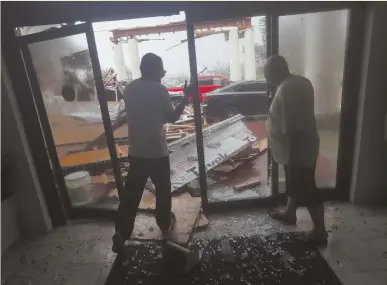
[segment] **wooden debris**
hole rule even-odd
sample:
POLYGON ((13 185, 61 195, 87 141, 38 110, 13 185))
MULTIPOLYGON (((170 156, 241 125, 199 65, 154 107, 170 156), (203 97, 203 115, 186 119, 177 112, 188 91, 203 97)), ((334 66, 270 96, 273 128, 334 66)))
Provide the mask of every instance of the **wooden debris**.
POLYGON ((268 142, 267 138, 265 138, 258 141, 258 142, 252 145, 252 148, 259 151, 259 153, 261 153, 265 151, 265 149, 266 151, 268 146, 268 142))
POLYGON ((253 180, 255 181, 244 182, 246 183, 239 184, 233 187, 234 190, 236 191, 240 191, 253 187, 258 186, 262 183, 261 182, 260 180, 253 180))
POLYGON ((258 154, 256 154, 240 159, 236 160, 235 161, 233 156, 233 158, 228 160, 222 164, 218 166, 214 169, 215 172, 230 173, 239 168, 239 167, 247 162, 252 160, 258 156, 258 154))
MULTIPOLYGON (((192 197, 189 193, 185 193, 177 197, 173 197, 172 202, 172 210, 176 216, 176 224, 168 239, 180 245, 187 245, 197 222, 201 209, 201 199, 192 197)), ((154 215, 146 213, 138 213, 136 220, 134 230, 132 235, 132 239, 143 240, 164 240, 164 238, 156 223, 154 215), (153 227, 153 231, 149 230, 153 227)))
POLYGON ((103 184, 103 185, 111 183, 115 183, 115 180, 113 176, 113 178, 109 177, 104 173, 103 174, 96 176, 91 176, 91 177, 92 184, 103 184))
POLYGON ((253 160, 262 154, 267 148, 268 147, 267 142, 267 138, 260 140, 251 146, 251 147, 244 150, 235 155, 234 156, 215 168, 214 170, 215 172, 230 173, 238 168, 245 163, 253 160))
POLYGON ((167 141, 171 142, 169 141, 171 141, 180 139, 184 137, 184 135, 172 135, 170 136, 166 136, 167 141))
MULTIPOLYGON (((65 156, 60 159, 60 163, 62 167, 66 167, 79 166, 95 163, 107 161, 110 161, 110 155, 109 151, 106 147, 105 149, 89 151, 81 152, 65 156)), ((129 154, 128 153, 127 149, 121 149, 122 152, 120 157, 125 157, 129 154)))
POLYGON ((169 124, 169 127, 172 128, 187 129, 193 129, 194 127, 193 125, 183 124, 180 125, 176 124, 169 124))

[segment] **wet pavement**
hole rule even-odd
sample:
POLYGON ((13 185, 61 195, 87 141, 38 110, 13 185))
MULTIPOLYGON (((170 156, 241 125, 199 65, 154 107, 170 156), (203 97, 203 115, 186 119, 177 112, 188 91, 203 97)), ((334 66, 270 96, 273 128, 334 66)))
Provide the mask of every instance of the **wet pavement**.
MULTIPOLYGON (((111 252, 111 237, 113 233, 113 224, 109 222, 96 222, 75 224, 60 228, 53 231, 49 234, 30 241, 17 244, 2 258, 2 280, 7 280, 7 285, 32 284, 46 285, 51 284, 69 284, 73 285, 84 284, 104 284, 111 269, 116 256, 111 252)), ((361 207, 351 204, 331 203, 326 205, 325 221, 330 235, 328 247, 318 250, 344 284, 358 285, 387 285, 387 208, 361 207)), ((253 236, 258 235, 267 236, 273 233, 303 231, 310 229, 311 221, 305 209, 300 209, 297 214, 298 221, 296 226, 283 226, 269 218, 264 209, 252 211, 217 214, 209 216, 210 224, 205 230, 195 233, 193 241, 198 240, 202 241, 227 237, 253 236)))

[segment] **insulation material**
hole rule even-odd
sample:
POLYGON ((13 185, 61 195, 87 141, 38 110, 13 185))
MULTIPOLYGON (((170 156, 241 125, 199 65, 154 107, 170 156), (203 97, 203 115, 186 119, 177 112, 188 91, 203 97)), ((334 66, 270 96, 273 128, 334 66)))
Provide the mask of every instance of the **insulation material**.
MULTIPOLYGON (((93 104, 89 104, 88 108, 82 109, 78 109, 77 111, 69 113, 68 115, 75 118, 82 119, 86 121, 94 123, 97 122, 103 122, 102 120, 102 116, 99 103, 91 103, 93 104)), ((118 101, 120 102, 108 102, 108 108, 109 114, 111 121, 115 121, 124 116, 125 114, 125 105, 123 100, 118 101)), ((75 103, 79 104, 79 102, 75 103)))

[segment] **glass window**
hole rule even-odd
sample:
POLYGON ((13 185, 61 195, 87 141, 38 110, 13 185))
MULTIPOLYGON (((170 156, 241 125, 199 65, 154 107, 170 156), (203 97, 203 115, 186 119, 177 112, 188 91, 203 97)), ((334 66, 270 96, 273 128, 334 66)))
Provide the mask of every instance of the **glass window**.
POLYGON ((224 87, 226 84, 226 80, 225 82, 224 78, 214 78, 213 81, 214 81, 214 85, 221 85, 219 86, 224 87))
MULTIPOLYGON (((110 156, 106 141, 105 132, 96 89, 87 40, 85 33, 36 43, 28 45, 38 80, 55 145, 72 207, 96 207, 104 197, 117 188, 110 161, 110 156)), ((120 159, 127 157, 127 148, 118 153, 120 159)), ((112 118, 114 113, 111 105, 109 105, 109 112, 112 118)))
MULTIPOLYGON (((203 129, 205 161, 208 168, 207 174, 208 198, 209 202, 237 200, 271 196, 271 187, 268 177, 267 141, 265 116, 260 117, 248 115, 266 115, 268 110, 268 100, 259 96, 226 96, 213 101, 208 101, 208 106, 206 110, 207 122, 211 121, 211 125, 203 129)), ((208 28, 204 36, 196 37, 195 42, 197 62, 197 69, 202 70, 206 68, 213 74, 222 74, 225 78, 229 78, 233 83, 212 91, 216 93, 243 91, 255 91, 260 90, 256 79, 264 79, 262 66, 266 59, 266 17, 258 16, 236 21, 231 19, 199 23, 195 23, 195 29, 198 33, 207 26, 215 27, 212 29, 208 28)), ((189 188, 199 189, 198 181, 188 184, 189 188)), ((220 78, 215 76, 214 81, 215 85, 220 78)))
POLYGON ((214 85, 214 80, 211 78, 199 78, 198 80, 199 86, 214 85))
MULTIPOLYGON (((252 83, 248 82, 250 83, 245 83, 235 86, 235 90, 239 92, 256 92, 261 91, 262 88, 260 85, 260 84, 253 82, 252 83)), ((266 89, 265 87, 262 91, 266 91, 266 89)))
MULTIPOLYGON (((335 187, 336 179, 337 161, 339 141, 342 87, 348 18, 348 10, 323 12, 279 17, 279 53, 285 57, 292 73, 304 76, 310 80, 314 88, 314 104, 315 114, 320 141, 320 151, 316 169, 316 182, 318 187, 323 188, 335 187)), ((280 182, 284 182, 284 173, 280 168, 280 182)))

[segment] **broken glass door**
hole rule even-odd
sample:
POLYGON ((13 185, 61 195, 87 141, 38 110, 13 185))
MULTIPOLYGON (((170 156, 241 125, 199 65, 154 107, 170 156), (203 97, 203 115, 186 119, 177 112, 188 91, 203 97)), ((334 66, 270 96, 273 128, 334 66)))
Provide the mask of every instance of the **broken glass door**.
MULTIPOLYGON (((187 37, 185 14, 181 12, 175 15, 128 19, 126 20, 92 23, 97 42, 98 53, 105 55, 111 53, 112 57, 106 56, 100 57, 101 67, 107 79, 105 81, 112 90, 116 89, 121 94, 128 83, 141 77, 140 64, 142 56, 148 53, 153 53, 161 57, 166 72, 161 82, 168 90, 172 106, 176 107, 182 98, 185 81, 189 83, 190 79, 189 61, 186 41, 187 37), (109 77, 116 79, 109 83, 109 77)), ((191 99, 183 113, 176 122, 166 122, 164 126, 165 136, 167 141, 170 154, 171 181, 174 198, 180 193, 189 192, 194 197, 201 197, 200 191, 188 191, 185 185, 195 179, 192 175, 200 170, 192 168, 197 164, 197 149, 195 135, 193 104, 191 99)), ((119 149, 127 151, 128 147, 128 130, 124 109, 122 100, 116 100, 114 96, 109 96, 108 103, 117 107, 119 111, 117 120, 113 127, 113 134, 119 149)), ((155 186, 149 177, 146 184, 139 211, 153 209, 155 205, 155 186)), ((117 207, 119 199, 117 191, 113 191, 100 203, 107 207, 112 208, 117 207)), ((121 170, 122 180, 126 179, 128 163, 123 162, 121 170)), ((154 102, 149 102, 149 108, 144 112, 151 112, 154 102)))
MULTIPOLYGON (((271 197, 272 193, 268 169, 269 161, 266 128, 266 116, 269 106, 269 99, 267 87, 263 74, 263 65, 267 57, 266 16, 233 19, 225 19, 200 22, 193 22, 193 35, 196 54, 195 60, 189 59, 196 64, 199 97, 203 121, 203 135, 204 163, 206 172, 207 192, 209 203, 271 197), (219 84, 220 79, 227 84, 219 84)), ((200 189, 199 178, 187 184, 189 189, 200 189)))
POLYGON ((26 67, 39 115, 52 167, 65 207, 69 211, 70 215, 80 209, 99 208, 100 200, 114 189, 121 190, 121 180, 118 161, 126 159, 126 149, 120 149, 114 141, 111 126, 116 117, 116 109, 107 103, 104 90, 93 31, 90 23, 69 26, 52 28, 32 34, 31 29, 19 37, 26 67))

